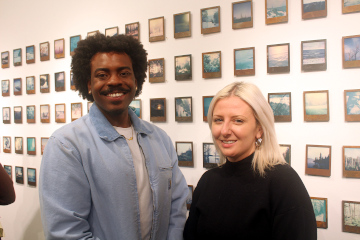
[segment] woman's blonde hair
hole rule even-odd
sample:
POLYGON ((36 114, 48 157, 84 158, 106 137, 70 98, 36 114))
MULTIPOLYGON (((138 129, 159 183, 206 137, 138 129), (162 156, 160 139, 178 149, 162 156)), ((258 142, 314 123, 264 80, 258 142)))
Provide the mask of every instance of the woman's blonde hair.
MULTIPOLYGON (((263 130, 261 146, 256 148, 254 157, 252 163, 254 171, 258 171, 261 176, 265 176, 265 170, 269 169, 278 164, 284 164, 286 163, 280 151, 280 148, 276 136, 274 124, 274 118, 273 111, 258 87, 254 84, 242 82, 234 82, 221 90, 215 95, 210 104, 207 116, 210 129, 212 128, 213 112, 215 105, 220 100, 232 96, 237 96, 248 104, 252 109, 256 120, 263 130)), ((213 137, 213 141, 220 156, 220 166, 226 162, 226 157, 222 154, 213 137)))

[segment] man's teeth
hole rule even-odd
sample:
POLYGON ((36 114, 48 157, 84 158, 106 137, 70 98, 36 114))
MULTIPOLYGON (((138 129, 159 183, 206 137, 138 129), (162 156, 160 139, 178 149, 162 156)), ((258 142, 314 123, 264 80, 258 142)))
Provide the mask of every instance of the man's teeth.
POLYGON ((108 95, 108 96, 113 97, 119 97, 125 94, 121 93, 111 93, 109 94, 108 95))
POLYGON ((222 141, 223 143, 228 144, 234 143, 236 141, 222 141))

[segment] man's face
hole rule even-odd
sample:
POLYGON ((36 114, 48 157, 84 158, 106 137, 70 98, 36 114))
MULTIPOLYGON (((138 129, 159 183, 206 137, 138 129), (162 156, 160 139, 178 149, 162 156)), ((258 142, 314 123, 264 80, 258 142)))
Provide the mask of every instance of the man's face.
POLYGON ((112 52, 108 53, 103 53, 101 52, 94 55, 91 61, 91 80, 88 84, 88 89, 91 90, 94 100, 100 110, 111 123, 116 126, 113 122, 119 121, 119 118, 127 119, 127 108, 135 96, 136 88, 136 80, 134 74, 130 57, 124 53, 116 53, 112 52))

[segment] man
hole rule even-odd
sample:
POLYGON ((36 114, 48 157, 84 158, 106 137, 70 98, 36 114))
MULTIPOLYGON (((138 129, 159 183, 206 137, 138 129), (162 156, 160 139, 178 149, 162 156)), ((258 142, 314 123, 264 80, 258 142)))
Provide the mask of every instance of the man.
POLYGON ((111 37, 98 34, 79 42, 72 60, 72 67, 75 86, 83 98, 94 102, 88 114, 54 132, 48 142, 43 155, 40 176, 40 204, 44 231, 47 239, 92 239, 111 240, 122 239, 126 240, 145 239, 181 239, 186 216, 186 201, 188 190, 186 182, 178 166, 177 156, 171 141, 164 131, 149 123, 138 118, 128 107, 134 97, 140 94, 146 75, 147 64, 146 53, 141 44, 130 36, 122 35, 111 37))

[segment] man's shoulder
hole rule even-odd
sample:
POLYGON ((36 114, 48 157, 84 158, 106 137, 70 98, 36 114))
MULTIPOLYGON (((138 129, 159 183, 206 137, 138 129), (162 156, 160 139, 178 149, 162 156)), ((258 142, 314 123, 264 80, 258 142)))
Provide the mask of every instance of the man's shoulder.
POLYGON ((51 137, 58 138, 70 138, 78 133, 83 132, 88 132, 88 126, 87 121, 89 120, 88 115, 86 115, 72 122, 65 125, 54 131, 51 137))

